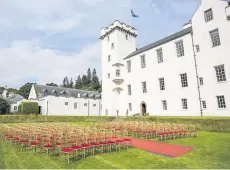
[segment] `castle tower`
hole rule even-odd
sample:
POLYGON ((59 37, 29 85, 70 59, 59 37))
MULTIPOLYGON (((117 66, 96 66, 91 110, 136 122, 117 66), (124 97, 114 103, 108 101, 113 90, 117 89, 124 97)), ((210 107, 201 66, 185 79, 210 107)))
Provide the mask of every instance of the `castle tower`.
POLYGON ((125 74, 127 74, 127 67, 123 60, 128 55, 136 50, 136 41, 137 33, 136 29, 130 26, 119 21, 115 21, 107 27, 101 28, 101 47, 102 47, 101 51, 102 73, 102 114, 113 116, 120 115, 125 115, 128 108, 128 104, 126 100, 127 96, 127 88, 125 85, 125 74))

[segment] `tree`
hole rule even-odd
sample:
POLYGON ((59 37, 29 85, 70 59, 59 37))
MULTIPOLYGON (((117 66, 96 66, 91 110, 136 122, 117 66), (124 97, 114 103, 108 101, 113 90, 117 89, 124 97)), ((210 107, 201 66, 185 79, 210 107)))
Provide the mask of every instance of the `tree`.
POLYGON ((48 83, 45 85, 50 86, 58 87, 58 85, 53 83, 52 81, 52 83, 48 83))
POLYGON ((97 76, 95 68, 94 69, 92 75, 91 87, 96 90, 98 90, 100 87, 100 82, 98 76, 97 76))
POLYGON ((87 76, 83 74, 82 79, 82 86, 87 86, 88 85, 87 76))
POLYGON ((73 88, 73 82, 72 78, 70 79, 69 88, 73 88))
POLYGON ((11 107, 9 103, 4 99, 0 98, 0 115, 4 115, 5 114, 10 113, 10 107, 11 107))
POLYGON ((66 76, 63 81, 63 87, 64 87, 68 88, 69 86, 69 80, 67 76, 66 76))
POLYGON ((25 98, 28 99, 32 85, 36 83, 28 83, 30 82, 27 83, 20 88, 18 94, 19 94, 25 98))
POLYGON ((87 73, 87 84, 90 85, 92 80, 92 76, 90 68, 88 68, 87 73))
POLYGON ((75 82, 75 89, 81 89, 82 87, 82 82, 80 74, 75 82))
POLYGON ((0 94, 2 94, 5 89, 4 87, 0 87, 0 94))

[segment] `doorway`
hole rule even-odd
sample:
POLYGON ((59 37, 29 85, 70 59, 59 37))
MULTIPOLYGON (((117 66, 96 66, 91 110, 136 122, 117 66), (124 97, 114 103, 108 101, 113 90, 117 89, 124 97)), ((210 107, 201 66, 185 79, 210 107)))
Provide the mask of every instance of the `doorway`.
POLYGON ((146 104, 147 103, 143 102, 141 104, 141 116, 145 116, 146 114, 147 109, 146 104))
POLYGON ((42 114, 42 108, 43 107, 39 106, 39 109, 38 113, 41 114, 42 114))

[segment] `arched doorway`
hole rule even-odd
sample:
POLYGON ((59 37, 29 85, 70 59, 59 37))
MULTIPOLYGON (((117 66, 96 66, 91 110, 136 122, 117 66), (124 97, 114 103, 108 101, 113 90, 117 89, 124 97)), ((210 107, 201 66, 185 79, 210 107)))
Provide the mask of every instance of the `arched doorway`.
POLYGON ((142 102, 140 106, 140 112, 141 116, 145 116, 147 111, 147 107, 145 102, 142 102))

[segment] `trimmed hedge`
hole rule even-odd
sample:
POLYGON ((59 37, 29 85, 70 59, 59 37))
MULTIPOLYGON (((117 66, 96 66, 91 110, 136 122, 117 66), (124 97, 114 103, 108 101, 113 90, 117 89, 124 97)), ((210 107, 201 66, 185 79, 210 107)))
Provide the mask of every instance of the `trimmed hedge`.
POLYGON ((28 114, 35 113, 33 114, 38 114, 39 110, 39 106, 37 102, 24 102, 20 104, 19 107, 19 112, 21 113, 28 114))
POLYGON ((197 130, 201 131, 218 132, 230 132, 230 117, 155 117, 152 116, 148 117, 122 117, 122 120, 127 121, 148 121, 152 122, 173 123, 183 124, 190 125, 195 125, 197 130))
POLYGON ((27 114, 23 115, 6 115, 0 116, 0 123, 9 123, 36 122, 101 122, 118 121, 144 121, 168 123, 174 123, 190 125, 195 125, 197 130, 201 131, 218 132, 226 132, 230 133, 230 117, 152 117, 154 116, 146 117, 120 117, 116 119, 116 117, 108 116, 46 116, 31 114, 27 114))
POLYGON ((0 116, 0 123, 14 123, 31 122, 106 122, 111 121, 116 118, 115 117, 105 116, 107 117, 102 116, 98 117, 100 116, 46 116, 31 114, 26 114, 22 115, 8 115, 0 116))

